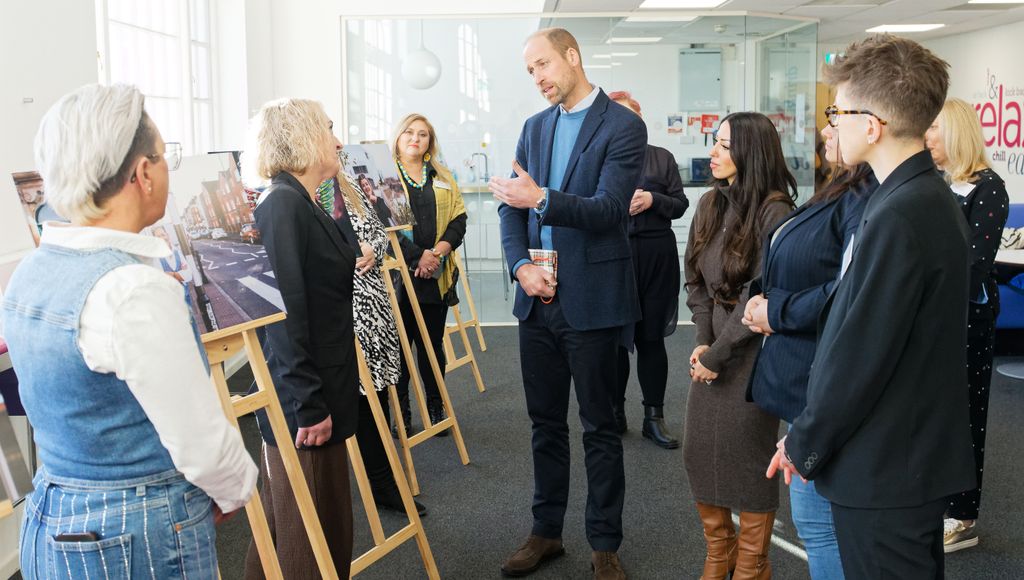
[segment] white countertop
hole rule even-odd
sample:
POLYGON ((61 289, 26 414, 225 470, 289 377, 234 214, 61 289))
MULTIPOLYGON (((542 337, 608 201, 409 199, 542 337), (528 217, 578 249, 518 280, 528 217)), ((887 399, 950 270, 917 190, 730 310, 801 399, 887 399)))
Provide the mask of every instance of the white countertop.
POLYGON ((1017 265, 1024 266, 1024 249, 1014 250, 1004 250, 1002 249, 997 252, 995 259, 996 264, 1013 265, 1017 265))

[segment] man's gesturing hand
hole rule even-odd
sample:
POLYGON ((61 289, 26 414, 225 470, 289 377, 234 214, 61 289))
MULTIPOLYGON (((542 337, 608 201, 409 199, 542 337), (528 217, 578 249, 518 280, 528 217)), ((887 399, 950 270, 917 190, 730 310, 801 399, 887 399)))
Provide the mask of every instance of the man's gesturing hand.
POLYGON ((495 176, 490 179, 488 186, 495 198, 509 206, 521 209, 527 209, 536 208, 540 200, 544 197, 544 193, 529 174, 517 162, 513 161, 513 169, 516 174, 516 178, 506 178, 495 176))

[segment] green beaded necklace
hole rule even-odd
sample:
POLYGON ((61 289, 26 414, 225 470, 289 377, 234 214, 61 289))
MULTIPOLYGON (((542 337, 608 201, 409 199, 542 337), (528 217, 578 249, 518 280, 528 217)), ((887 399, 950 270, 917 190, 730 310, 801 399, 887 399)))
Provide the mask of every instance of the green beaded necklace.
POLYGON ((396 162, 403 177, 409 185, 422 190, 427 181, 428 172, 427 163, 423 162, 421 182, 417 182, 410 177, 401 161, 396 158, 396 162))

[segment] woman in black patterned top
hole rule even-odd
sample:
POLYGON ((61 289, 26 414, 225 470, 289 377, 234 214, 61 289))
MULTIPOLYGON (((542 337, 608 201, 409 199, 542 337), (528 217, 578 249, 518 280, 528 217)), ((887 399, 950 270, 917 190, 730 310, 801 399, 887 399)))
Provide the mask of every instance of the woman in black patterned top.
POLYGON ((982 129, 976 112, 971 105, 961 99, 949 99, 926 134, 926 144, 937 166, 945 172, 946 179, 959 200, 970 227, 970 298, 967 345, 968 386, 972 436, 976 463, 977 488, 951 497, 944 528, 944 550, 948 553, 977 545, 978 539, 975 524, 979 511, 984 458, 985 436, 993 358, 995 322, 999 309, 998 289, 993 273, 995 259, 1008 213, 1008 197, 1004 182, 992 169, 986 159, 982 129))
MULTIPOLYGON (((362 246, 371 248, 374 259, 368 263, 358 262, 354 278, 353 307, 355 333, 362 347, 375 392, 371 394, 378 397, 383 410, 388 409, 387 388, 398 383, 401 367, 401 353, 395 318, 383 277, 382 266, 390 245, 385 227, 364 191, 344 173, 339 173, 335 180, 326 184, 328 191, 319 195, 320 204, 342 228, 347 226, 343 222, 347 220, 362 246)), ((404 513, 405 510, 366 396, 369 395, 361 385, 359 417, 356 435, 361 455, 370 481, 375 502, 378 507, 404 513)), ((414 500, 420 516, 426 515, 426 508, 414 500)))

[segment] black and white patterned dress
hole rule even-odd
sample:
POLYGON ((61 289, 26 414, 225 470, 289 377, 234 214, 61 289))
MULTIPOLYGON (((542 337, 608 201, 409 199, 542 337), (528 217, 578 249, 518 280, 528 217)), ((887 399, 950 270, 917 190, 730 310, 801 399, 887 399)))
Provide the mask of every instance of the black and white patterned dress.
POLYGON ((361 276, 356 273, 353 297, 353 307, 355 332, 364 350, 375 389, 380 391, 396 383, 399 377, 401 352, 395 319, 383 277, 382 266, 389 247, 388 236, 373 207, 361 192, 358 185, 352 184, 364 207, 357 209, 347 196, 342 196, 351 223, 360 241, 371 245, 376 257, 376 264, 370 271, 361 276))

